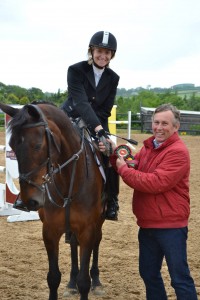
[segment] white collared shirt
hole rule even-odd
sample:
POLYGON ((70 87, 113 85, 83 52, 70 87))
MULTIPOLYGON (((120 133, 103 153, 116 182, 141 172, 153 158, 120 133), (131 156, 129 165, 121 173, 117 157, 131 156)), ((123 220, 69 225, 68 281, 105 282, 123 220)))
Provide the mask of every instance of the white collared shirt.
POLYGON ((101 69, 97 68, 96 66, 92 65, 93 67, 94 74, 95 78, 95 82, 96 86, 97 86, 102 75, 102 73, 103 73, 105 68, 101 69))
POLYGON ((153 140, 154 148, 158 148, 161 144, 162 146, 162 143, 158 143, 156 140, 156 139, 153 140))

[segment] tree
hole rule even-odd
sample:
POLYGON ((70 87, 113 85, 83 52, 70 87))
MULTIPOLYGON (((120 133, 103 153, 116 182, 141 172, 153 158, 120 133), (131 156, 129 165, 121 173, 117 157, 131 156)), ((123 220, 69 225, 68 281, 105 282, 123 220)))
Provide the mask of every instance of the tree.
POLYGON ((10 93, 7 98, 6 101, 6 103, 11 104, 19 104, 19 99, 15 94, 11 93, 10 93))
POLYGON ((30 101, 31 102, 35 100, 45 100, 45 98, 44 94, 41 89, 33 87, 32 88, 27 90, 27 94, 28 98, 30 101))
POLYGON ((200 111, 200 97, 195 96, 195 94, 191 95, 193 96, 188 100, 188 106, 194 111, 200 111))
POLYGON ((160 103, 160 99, 158 95, 159 94, 157 94, 152 91, 148 90, 144 90, 144 91, 139 92, 139 95, 137 97, 139 101, 140 105, 140 106, 147 107, 157 107, 160 103))
POLYGON ((23 97, 19 100, 19 104, 22 105, 24 105, 30 103, 30 101, 28 97, 26 96, 23 97))

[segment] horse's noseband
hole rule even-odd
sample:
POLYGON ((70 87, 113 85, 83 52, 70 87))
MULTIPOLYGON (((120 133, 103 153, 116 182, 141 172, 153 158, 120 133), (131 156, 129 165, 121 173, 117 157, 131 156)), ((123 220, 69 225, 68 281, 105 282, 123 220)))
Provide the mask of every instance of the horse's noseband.
POLYGON ((19 176, 19 181, 25 181, 27 183, 32 185, 36 187, 43 192, 45 188, 44 183, 47 181, 43 181, 43 183, 42 184, 38 184, 31 180, 31 175, 35 174, 36 173, 42 168, 47 165, 48 165, 49 159, 48 157, 47 160, 39 166, 31 171, 25 174, 24 173, 20 173, 19 176))

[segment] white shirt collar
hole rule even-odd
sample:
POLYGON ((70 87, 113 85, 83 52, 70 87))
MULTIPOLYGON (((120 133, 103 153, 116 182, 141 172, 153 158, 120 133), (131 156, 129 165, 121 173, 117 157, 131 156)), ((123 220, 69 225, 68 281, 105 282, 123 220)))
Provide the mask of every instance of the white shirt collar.
POLYGON ((97 86, 102 75, 102 73, 103 73, 105 68, 101 69, 97 68, 97 67, 93 65, 92 64, 94 73, 95 81, 96 86, 97 86))
POLYGON ((155 148, 157 148, 163 144, 156 141, 158 140, 154 139, 153 142, 155 148))

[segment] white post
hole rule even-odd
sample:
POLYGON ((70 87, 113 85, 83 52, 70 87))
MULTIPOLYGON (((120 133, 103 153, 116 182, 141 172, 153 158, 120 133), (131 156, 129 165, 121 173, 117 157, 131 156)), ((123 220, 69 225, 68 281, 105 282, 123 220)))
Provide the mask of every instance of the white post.
POLYGON ((131 111, 128 111, 128 139, 132 138, 131 137, 131 111))

